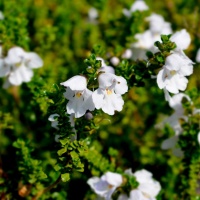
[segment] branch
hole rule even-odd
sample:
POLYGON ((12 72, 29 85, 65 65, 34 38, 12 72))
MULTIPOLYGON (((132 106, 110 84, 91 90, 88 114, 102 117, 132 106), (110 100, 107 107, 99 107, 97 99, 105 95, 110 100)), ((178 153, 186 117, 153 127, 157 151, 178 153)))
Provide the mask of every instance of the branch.
POLYGON ((37 200, 40 196, 49 191, 53 188, 58 184, 60 183, 61 179, 61 175, 60 175, 57 180, 46 188, 38 192, 32 199, 33 200, 37 200))

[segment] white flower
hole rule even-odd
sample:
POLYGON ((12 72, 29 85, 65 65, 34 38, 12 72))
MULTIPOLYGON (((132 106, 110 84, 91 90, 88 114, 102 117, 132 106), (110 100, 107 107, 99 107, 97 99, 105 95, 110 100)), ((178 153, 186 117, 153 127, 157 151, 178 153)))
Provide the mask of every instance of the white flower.
POLYGON ((89 20, 93 21, 97 19, 98 17, 98 12, 96 8, 93 7, 89 9, 88 14, 89 20))
POLYGON ((141 11, 148 10, 149 9, 145 2, 142 0, 136 0, 132 5, 130 9, 131 12, 135 12, 137 10, 141 11))
POLYGON ((96 109, 101 109, 106 113, 110 115, 114 115, 114 111, 121 111, 123 106, 124 102, 121 96, 123 94, 127 92, 128 88, 126 80, 123 77, 114 75, 115 74, 107 73, 103 73, 101 74, 100 74, 98 79, 99 83, 99 88, 93 92, 92 97, 96 109))
POLYGON ((51 126, 56 129, 59 130, 58 125, 58 119, 57 118, 61 115, 57 114, 51 114, 48 119, 51 123, 51 126))
MULTIPOLYGON (((58 124, 59 122, 58 121, 58 117, 61 115, 57 114, 51 114, 48 119, 51 123, 51 127, 55 128, 55 129, 59 130, 58 124)), ((58 134, 56 134, 54 139, 55 139, 56 142, 59 142, 60 135, 58 134)))
POLYGON ((187 49, 191 42, 191 39, 189 34, 185 29, 181 29, 183 30, 177 32, 172 35, 170 39, 171 41, 176 43, 177 46, 175 50, 177 49, 178 51, 179 49, 183 50, 187 49))
POLYGON ((154 54, 157 50, 158 49, 154 46, 154 42, 160 39, 159 35, 155 35, 149 30, 144 31, 146 32, 136 34, 135 36, 135 40, 136 38, 137 42, 131 44, 132 55, 131 59, 133 60, 142 59, 147 59, 146 52, 148 51, 152 51, 154 54))
POLYGON ((130 193, 130 198, 129 196, 128 200, 156 200, 156 198, 149 197, 143 194, 140 190, 136 189, 132 190, 130 193))
POLYGON ((119 195, 117 200, 129 200, 128 196, 125 194, 121 194, 119 195))
POLYGON ((114 66, 117 66, 118 65, 120 61, 118 57, 115 56, 111 58, 110 61, 114 66))
POLYGON ((101 178, 97 177, 93 177, 88 180, 87 182, 96 194, 100 196, 105 198, 105 200, 110 200, 112 195, 116 189, 118 187, 122 184, 123 180, 122 176, 119 174, 111 172, 108 172, 104 174, 106 175, 101 176, 101 178))
POLYGON ((28 53, 23 50, 22 48, 18 47, 13 47, 8 51, 8 55, 7 56, 4 60, 0 72, 2 77, 2 73, 3 74, 8 77, 7 78, 8 83, 12 85, 19 85, 23 82, 29 82, 31 79, 33 75, 33 73, 32 69, 41 67, 43 64, 43 62, 40 57, 36 53, 32 52, 28 53))
POLYGON ((86 88, 87 84, 87 80, 85 77, 77 75, 62 83, 60 84, 66 87, 66 91, 64 94, 65 98, 69 100, 66 107, 67 109, 67 113, 70 114, 75 114, 75 118, 77 118, 81 117, 85 114, 87 110, 93 111, 95 109, 94 104, 93 105, 91 94, 92 96, 92 91, 86 88))
POLYGON ((179 137, 177 136, 173 136, 169 138, 164 140, 161 145, 161 149, 165 150, 172 149, 172 153, 176 156, 179 157, 183 157, 183 155, 184 155, 182 150, 180 148, 176 147, 177 143, 179 139, 179 137))
POLYGON ((165 89, 170 92, 174 94, 180 93, 179 92, 179 90, 183 91, 186 89, 188 81, 186 77, 184 76, 188 76, 192 74, 193 72, 193 63, 190 59, 185 56, 180 52, 175 52, 177 53, 173 53, 166 58, 165 64, 161 70, 159 72, 157 76, 157 83, 159 88, 161 89, 165 89))
POLYGON ((200 47, 197 52, 196 58, 196 62, 200 63, 200 47))
POLYGON ((200 146, 200 131, 197 135, 197 140, 200 146))
POLYGON ((2 46, 0 46, 0 77, 4 77, 8 75, 10 71, 10 67, 6 65, 8 64, 5 63, 5 61, 2 54, 2 46))
POLYGON ((97 57, 96 60, 100 60, 101 62, 101 68, 98 69, 98 72, 101 72, 99 71, 103 72, 115 74, 115 71, 113 67, 109 66, 107 66, 104 59, 100 57, 97 57))
POLYGON ((158 48, 154 46, 154 43, 157 41, 161 41, 160 36, 160 34, 156 34, 149 30, 144 31, 146 32, 140 33, 135 35, 135 39, 138 41, 132 44, 131 43, 132 57, 133 60, 140 59, 147 59, 146 52, 148 51, 152 51, 150 52, 154 53, 158 52, 158 48))
POLYGON ((133 174, 131 169, 127 169, 126 171, 125 169, 125 173, 129 175, 130 176, 135 176, 136 179, 139 184, 139 186, 135 189, 130 192, 130 198, 129 196, 128 200, 154 200, 155 198, 158 194, 161 189, 160 183, 152 178, 152 173, 144 169, 136 171, 135 174, 134 172, 133 174))
POLYGON ((137 182, 139 182, 139 185, 137 189, 142 192, 142 194, 146 197, 151 198, 155 198, 158 194, 161 189, 160 183, 152 178, 152 173, 151 173, 144 169, 136 171, 133 175, 136 177, 137 182))
POLYGON ((148 49, 152 48, 152 47, 154 44, 155 38, 154 40, 153 35, 151 31, 149 30, 148 30, 143 33, 136 34, 135 37, 137 40, 138 41, 131 46, 133 47, 147 50, 148 49))
POLYGON ((0 20, 3 20, 4 18, 3 12, 1 10, 0 12, 0 20))
POLYGON ((149 17, 145 19, 148 21, 149 21, 150 27, 150 31, 155 34, 168 34, 172 33, 171 27, 170 23, 166 22, 162 16, 154 13, 149 17))
POLYGON ((144 11, 149 9, 145 2, 142 0, 136 0, 131 6, 130 10, 124 9, 123 10, 124 15, 128 17, 130 17, 132 12, 139 11, 144 11))
POLYGON ((174 109, 175 112, 169 117, 163 121, 165 122, 163 123, 168 123, 173 129, 175 132, 176 136, 180 135, 182 131, 182 128, 179 121, 181 119, 185 121, 189 120, 188 119, 188 117, 184 115, 184 109, 182 103, 183 98, 184 98, 191 103, 192 103, 190 97, 183 93, 179 93, 170 98, 170 99, 169 103, 170 107, 174 109))
POLYGON ((163 124, 169 124, 173 129, 175 133, 175 135, 171 137, 166 139, 162 142, 161 147, 163 150, 172 149, 173 154, 178 157, 182 157, 183 156, 183 152, 180 148, 176 147, 177 143, 179 139, 179 136, 182 132, 183 131, 180 123, 180 119, 181 119, 187 122, 188 121, 188 117, 184 115, 184 109, 182 103, 183 98, 184 98, 191 103, 192 103, 190 97, 183 93, 179 93, 170 98, 169 102, 169 106, 174 109, 175 112, 169 117, 168 118, 164 120, 163 124))
POLYGON ((132 50, 130 49, 126 49, 124 53, 122 54, 122 58, 125 59, 130 59, 132 56, 132 50))

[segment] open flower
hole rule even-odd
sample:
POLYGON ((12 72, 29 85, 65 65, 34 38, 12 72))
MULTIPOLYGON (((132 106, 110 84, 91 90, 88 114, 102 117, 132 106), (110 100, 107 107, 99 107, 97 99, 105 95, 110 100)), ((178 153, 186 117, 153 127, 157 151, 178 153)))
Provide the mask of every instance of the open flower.
POLYGON ((190 59, 185 56, 180 52, 179 53, 177 52, 178 53, 173 53, 166 58, 165 64, 161 70, 159 72, 157 76, 157 83, 159 88, 161 89, 165 89, 170 92, 174 94, 180 93, 179 92, 179 90, 183 91, 186 89, 188 81, 186 77, 184 76, 188 76, 192 74, 193 72, 193 63, 190 59))
POLYGON ((182 93, 177 93, 179 94, 175 94, 169 101, 169 106, 174 109, 175 112, 161 123, 164 124, 169 124, 175 132, 175 135, 170 137, 166 139, 162 142, 161 147, 163 150, 172 149, 173 154, 178 157, 182 157, 183 156, 183 152, 177 145, 179 138, 179 136, 182 132, 183 131, 180 123, 180 120, 188 121, 188 117, 184 115, 184 109, 182 103, 183 98, 184 98, 189 102, 192 104, 191 99, 186 94, 182 93))
POLYGON ((178 93, 171 98, 169 102, 169 106, 174 109, 175 112, 169 117, 166 119, 165 119, 163 123, 166 124, 166 123, 170 125, 173 129, 175 131, 175 135, 178 136, 182 131, 182 129, 179 120, 181 119, 185 121, 189 120, 187 119, 189 118, 184 115, 184 109, 182 103, 183 98, 184 98, 191 103, 192 103, 190 97, 183 93, 178 93))
POLYGON ((111 172, 108 172, 99 178, 100 177, 94 177, 90 178, 87 182, 96 194, 102 197, 106 200, 110 200, 112 195, 116 189, 118 187, 122 184, 123 180, 122 176, 119 174, 111 172))
POLYGON ((146 18, 146 19, 149 23, 150 27, 149 28, 152 33, 156 35, 156 34, 160 36, 162 34, 168 34, 172 33, 171 26, 172 25, 168 22, 166 22, 162 16, 154 13, 152 14, 150 14, 152 15, 146 18))
POLYGON ((136 0, 131 6, 130 10, 126 9, 123 9, 123 13, 126 17, 130 17, 132 12, 139 11, 144 11, 149 9, 145 2, 142 0, 136 0))
POLYGON ((101 74, 100 74, 98 79, 99 83, 99 88, 93 92, 92 97, 95 107, 95 108, 100 109, 101 109, 106 113, 110 115, 114 115, 114 111, 121 111, 123 106, 124 102, 121 96, 123 94, 127 92, 128 88, 126 80, 123 77, 114 75, 115 74, 107 73, 103 73, 101 74))
POLYGON ((2 74, 7 77, 7 81, 5 85, 4 84, 5 87, 11 85, 19 85, 23 82, 29 82, 31 79, 33 75, 33 73, 32 69, 42 67, 43 63, 42 59, 36 53, 32 52, 26 53, 22 48, 18 47, 12 47, 8 52, 8 54, 6 58, 5 57, 0 67, 1 68, 0 73, 2 77, 2 74))
POLYGON ((65 98, 69 100, 66 107, 67 109, 67 113, 70 114, 75 114, 75 118, 77 118, 81 117, 85 114, 87 110, 93 111, 95 109, 94 104, 92 100, 92 91, 91 91, 86 87, 87 85, 87 80, 85 77, 77 75, 62 83, 60 84, 66 87, 66 91, 64 94, 65 98))
POLYGON ((190 44, 191 40, 189 33, 184 29, 180 30, 182 31, 178 31, 172 35, 170 39, 171 41, 176 43, 176 47, 177 46, 175 50, 184 50, 188 48, 190 44))
POLYGON ((132 173, 131 169, 129 169, 124 172, 131 176, 135 176, 136 179, 139 184, 139 186, 135 189, 130 192, 130 195, 129 200, 154 200, 155 198, 158 194, 161 189, 161 186, 159 182, 154 180, 152 176, 152 173, 144 169, 136 171, 135 173, 132 173))

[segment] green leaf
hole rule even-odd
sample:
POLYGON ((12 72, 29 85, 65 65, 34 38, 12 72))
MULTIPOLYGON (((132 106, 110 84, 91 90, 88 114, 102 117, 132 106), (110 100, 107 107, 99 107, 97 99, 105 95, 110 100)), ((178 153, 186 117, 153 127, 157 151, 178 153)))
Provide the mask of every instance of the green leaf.
POLYGON ((61 180, 64 182, 66 182, 70 180, 70 174, 68 173, 64 173, 66 174, 61 174, 61 180))
POLYGON ((59 171, 62 167, 59 163, 54 166, 55 171, 59 171))
POLYGON ((164 60, 162 56, 161 55, 157 55, 156 58, 158 62, 163 63, 164 63, 164 60))
POLYGON ((16 148, 21 148, 25 146, 25 142, 21 139, 19 139, 13 143, 13 146, 16 148))
POLYGON ((68 143, 69 143, 69 139, 67 138, 63 138, 65 139, 61 139, 59 140, 62 145, 64 145, 68 143))
POLYGON ((65 153, 67 152, 67 148, 65 147, 57 151, 57 154, 60 156, 65 153))
POLYGON ((170 35, 161 35, 161 39, 163 43, 165 43, 169 41, 170 35))
POLYGON ((73 152, 70 152, 70 154, 73 160, 79 158, 79 156, 75 151, 71 151, 73 152))

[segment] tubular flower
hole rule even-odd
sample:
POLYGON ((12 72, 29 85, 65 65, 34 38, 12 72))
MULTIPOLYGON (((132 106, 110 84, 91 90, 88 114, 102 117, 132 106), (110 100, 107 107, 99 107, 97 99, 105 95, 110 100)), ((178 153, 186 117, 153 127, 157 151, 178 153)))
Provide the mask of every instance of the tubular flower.
POLYGON ((12 47, 8 52, 8 54, 6 58, 4 58, 3 62, 2 60, 0 65, 1 70, 0 71, 1 75, 0 76, 7 76, 7 81, 4 85, 4 87, 8 87, 10 85, 19 85, 23 82, 29 82, 31 79, 33 75, 33 73, 32 69, 42 67, 43 63, 42 59, 36 53, 32 52, 26 53, 22 48, 18 47, 12 47))
POLYGON ((114 75, 115 74, 107 73, 101 73, 98 79, 99 83, 99 88, 93 92, 92 97, 95 107, 95 108, 100 109, 101 109, 106 113, 110 115, 114 115, 114 111, 121 111, 123 106, 124 102, 121 96, 123 94, 127 92, 128 88, 126 80, 123 77, 114 75))
POLYGON ((116 189, 118 187, 122 184, 123 180, 122 176, 119 174, 111 172, 108 172, 99 178, 100 177, 94 177, 90 178, 87 182, 96 194, 102 197, 106 200, 110 200, 112 195, 116 189))
POLYGON ((92 101, 92 96, 91 98, 92 93, 93 92, 86 88, 87 84, 87 80, 85 77, 77 75, 62 83, 60 84, 66 87, 66 91, 64 94, 65 98, 69 100, 66 107, 68 115, 69 114, 75 114, 75 118, 77 118, 81 117, 85 114, 87 110, 93 111, 95 109, 94 104, 92 101))

